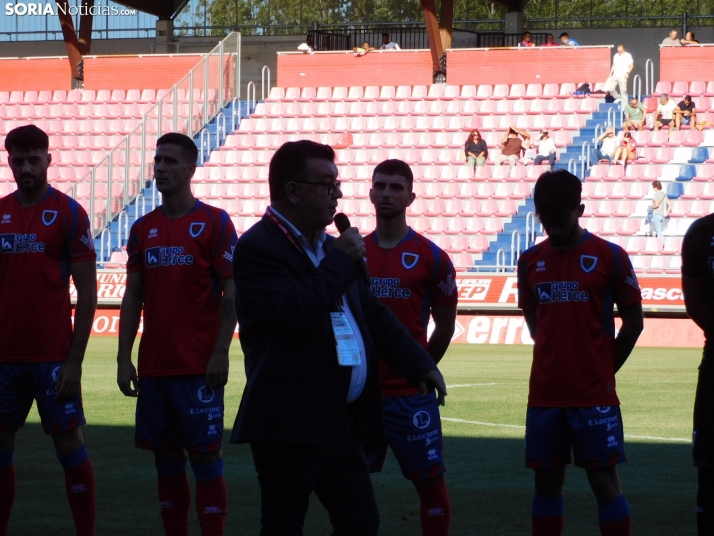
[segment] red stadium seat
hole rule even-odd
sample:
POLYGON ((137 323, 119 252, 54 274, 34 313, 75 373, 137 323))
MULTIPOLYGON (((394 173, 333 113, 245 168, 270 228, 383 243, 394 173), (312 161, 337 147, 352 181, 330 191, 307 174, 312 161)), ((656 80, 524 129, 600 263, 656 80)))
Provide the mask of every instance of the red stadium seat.
POLYGON ((689 82, 685 81, 674 81, 671 92, 669 92, 669 97, 682 97, 688 93, 689 89, 689 82))
POLYGON ((653 97, 658 97, 662 94, 670 94, 672 91, 672 86, 671 82, 667 81, 659 81, 656 85, 655 90, 652 94, 653 97))
POLYGON ((693 97, 699 97, 705 94, 706 90, 706 83, 703 81, 692 81, 690 85, 689 91, 689 95, 693 97))

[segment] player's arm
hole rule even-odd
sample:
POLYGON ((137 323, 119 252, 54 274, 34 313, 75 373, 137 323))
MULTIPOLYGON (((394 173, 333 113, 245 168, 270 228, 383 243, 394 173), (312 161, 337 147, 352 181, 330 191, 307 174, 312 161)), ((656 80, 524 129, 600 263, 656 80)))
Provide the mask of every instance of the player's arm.
POLYGON ((536 335, 537 321, 537 311, 534 309, 523 309, 522 312, 531 337, 534 340, 536 335))
POLYGON ((431 312, 434 323, 434 330, 427 344, 427 351, 437 365, 441 359, 445 354, 455 330, 455 323, 457 311, 456 303, 446 305, 434 305, 431 312))
POLYGON ((58 374, 55 386, 57 401, 67 400, 76 395, 80 388, 83 361, 87 344, 91 331, 97 304, 97 293, 96 262, 93 260, 70 263, 70 273, 77 292, 77 300, 75 308, 73 336, 69 354, 58 374))
POLYGON ((641 302, 637 302, 633 304, 625 306, 617 306, 618 312, 622 321, 622 325, 616 338, 615 343, 615 365, 614 369, 616 373, 622 367, 632 351, 640 334, 643 330, 643 315, 641 302))
POLYGON ((705 333, 710 333, 714 332, 714 312, 708 299, 707 280, 684 275, 682 277, 682 288, 684 296, 684 300, 687 314, 705 333))
POLYGON ((127 278, 125 293, 121 304, 119 328, 119 346, 117 360, 118 364, 117 381, 120 389, 125 396, 138 397, 138 386, 137 373, 131 358, 133 345, 140 325, 143 302, 143 276, 141 272, 129 272, 127 278))
POLYGON ((220 323, 219 332, 215 347, 207 366, 205 382, 207 386, 213 389, 219 389, 226 385, 228 379, 229 365, 229 350, 233 337, 237 321, 236 316, 234 298, 235 300, 235 286, 232 278, 222 279, 220 283, 222 292, 222 296, 220 308, 220 323))

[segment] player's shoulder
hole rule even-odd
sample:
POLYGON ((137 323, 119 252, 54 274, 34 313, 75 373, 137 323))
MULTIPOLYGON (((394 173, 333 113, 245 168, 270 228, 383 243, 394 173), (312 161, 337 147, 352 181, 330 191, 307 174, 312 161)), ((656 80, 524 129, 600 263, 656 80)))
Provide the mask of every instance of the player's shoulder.
POLYGON ((540 258, 551 250, 547 239, 535 244, 522 252, 520 255, 518 260, 519 264, 525 265, 534 260, 540 258))
POLYGON ((422 234, 412 229, 405 239, 405 243, 410 242, 415 245, 424 252, 430 254, 436 258, 446 255, 446 252, 434 242, 422 234))
POLYGON ((595 256, 601 256, 605 259, 620 262, 622 258, 628 257, 627 253, 622 247, 617 244, 604 239, 588 232, 584 238, 585 253, 595 256))

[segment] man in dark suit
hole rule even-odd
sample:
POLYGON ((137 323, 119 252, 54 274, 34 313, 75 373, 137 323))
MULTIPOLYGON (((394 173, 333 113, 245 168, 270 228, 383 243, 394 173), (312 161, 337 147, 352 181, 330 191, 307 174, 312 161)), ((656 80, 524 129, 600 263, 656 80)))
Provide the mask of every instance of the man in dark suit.
POLYGON ((238 240, 234 253, 234 276, 236 287, 236 307, 245 362, 247 381, 231 439, 233 443, 250 443, 261 489, 262 536, 301 536, 310 496, 313 491, 328 511, 336 536, 376 536, 379 516, 360 440, 382 434, 380 390, 375 348, 390 366, 425 393, 437 389, 441 404, 446 393, 443 378, 427 352, 409 334, 386 307, 372 295, 359 267, 366 248, 356 228, 349 228, 336 239, 325 234, 325 227, 332 223, 341 194, 332 147, 306 141, 284 143, 271 160, 269 175, 271 206, 264 217, 238 240))

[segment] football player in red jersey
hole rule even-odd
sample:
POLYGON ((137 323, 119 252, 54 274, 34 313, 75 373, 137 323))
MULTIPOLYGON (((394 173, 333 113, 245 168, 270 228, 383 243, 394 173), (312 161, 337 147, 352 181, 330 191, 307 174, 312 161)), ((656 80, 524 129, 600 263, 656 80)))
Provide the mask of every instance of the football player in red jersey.
MULTIPOLYGON (((371 276, 371 290, 395 315, 411 334, 429 353, 435 362, 439 362, 447 350, 454 332, 457 306, 457 293, 454 267, 448 255, 432 242, 409 227, 406 220, 406 209, 414 200, 412 171, 404 161, 394 159, 382 162, 374 169, 370 197, 378 216, 376 230, 364 238, 368 269, 371 276), (434 331, 427 342, 427 331, 430 315, 434 321, 434 331)), ((425 536, 448 536, 451 519, 451 503, 444 479, 443 442, 439 409, 435 395, 424 397, 402 377, 396 374, 380 359, 379 363, 382 389, 385 436, 383 441, 365 446, 370 469, 375 472, 381 469, 389 445, 395 455, 405 477, 413 482, 420 498, 422 531, 425 536)))
POLYGON ((526 423, 526 465, 535 471, 535 494, 532 510, 533 536, 558 536, 562 533, 564 508, 562 493, 566 466, 574 455, 575 465, 584 468, 597 501, 601 535, 626 536, 632 532, 629 506, 621 490, 616 464, 626 461, 622 420, 615 388, 615 375, 629 356, 643 328, 640 288, 628 257, 619 246, 598 238, 579 226, 578 221, 583 212, 580 179, 564 170, 543 173, 536 183, 533 195, 537 214, 549 238, 523 253, 518 262, 519 306, 522 310, 531 335, 535 342, 526 423), (614 304, 622 320, 622 327, 615 337, 614 304))
POLYGON ((5 140, 9 164, 18 187, 17 191, 0 200, 0 375, 0 535, 7 535, 9 518, 15 495, 15 475, 13 461, 16 431, 22 427, 35 399, 44 431, 52 436, 58 458, 64 469, 66 489, 78 536, 93 536, 95 529, 95 502, 94 475, 83 441, 81 426, 85 424, 80 387, 83 360, 95 313, 97 296, 96 256, 87 214, 77 202, 53 188, 47 183, 47 170, 51 162, 48 136, 36 126, 28 125, 10 131, 5 140), (78 292, 73 329, 69 287, 70 275, 78 292))
POLYGON ((118 360, 118 384, 125 396, 138 396, 136 415, 136 446, 154 451, 159 483, 159 500, 163 525, 167 536, 187 536, 190 494, 186 471, 187 456, 196 478, 196 505, 203 536, 223 535, 227 509, 227 494, 223 471, 222 448, 224 387, 228 378, 228 353, 236 323, 231 257, 237 240, 233 224, 225 211, 205 204, 193 197, 190 184, 196 168, 197 150, 193 140, 181 134, 171 133, 158 138, 154 164, 156 186, 163 196, 163 205, 136 221, 132 227, 128 243, 127 286, 121 309, 118 360), (138 356, 138 374, 131 361, 131 351, 144 309, 143 331, 138 356))

